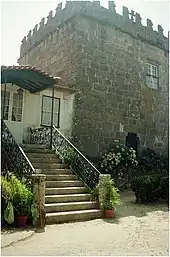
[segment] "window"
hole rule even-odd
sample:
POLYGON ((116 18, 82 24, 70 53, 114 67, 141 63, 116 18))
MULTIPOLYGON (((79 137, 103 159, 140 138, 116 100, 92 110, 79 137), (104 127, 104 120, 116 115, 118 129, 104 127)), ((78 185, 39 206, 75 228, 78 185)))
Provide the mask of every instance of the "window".
POLYGON ((159 77, 158 66, 148 63, 147 64, 147 69, 146 82, 148 86, 149 87, 153 89, 158 89, 159 87, 159 77))
POLYGON ((3 120, 7 120, 9 119, 8 115, 9 117, 9 108, 10 96, 10 92, 8 91, 6 91, 5 96, 5 105, 4 102, 4 92, 5 91, 1 90, 1 118, 3 118, 5 119, 3 120), (3 116, 3 107, 4 109, 4 117, 3 116))
MULTIPOLYGON (((51 124, 51 117, 52 101, 52 97, 47 96, 43 96, 42 101, 42 108, 41 121, 41 125, 44 126, 50 126, 51 124)), ((58 98, 54 98, 54 102, 53 119, 53 124, 57 127, 59 127, 59 121, 60 105, 60 99, 58 98)))
POLYGON ((22 114, 23 98, 23 92, 21 89, 19 92, 15 93, 13 93, 13 98, 12 113, 12 121, 14 121, 21 122, 22 120, 22 114))

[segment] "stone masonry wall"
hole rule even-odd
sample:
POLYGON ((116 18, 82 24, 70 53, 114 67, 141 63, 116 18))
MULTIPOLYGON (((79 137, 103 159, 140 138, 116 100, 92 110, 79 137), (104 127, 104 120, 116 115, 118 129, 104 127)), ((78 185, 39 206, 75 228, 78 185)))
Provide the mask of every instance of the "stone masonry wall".
POLYGON ((79 18, 77 24, 77 32, 79 41, 81 37, 81 53, 82 57, 76 68, 77 74, 76 82, 82 90, 80 97, 76 99, 75 120, 75 135, 78 139, 82 149, 87 149, 91 156, 95 153, 103 151, 113 139, 118 139, 125 143, 125 138, 128 132, 133 132, 139 135, 142 146, 146 145, 152 148, 157 148, 166 147, 168 140, 168 62, 167 52, 132 37, 117 30, 85 18, 79 18), (147 62, 159 65, 160 79, 160 90, 150 89, 146 84, 146 76, 147 62), (124 132, 120 132, 120 122, 124 127, 124 132))
MULTIPOLYGON (((87 15, 87 9, 84 14, 80 12, 70 18, 67 22, 65 21, 59 25, 57 30, 47 36, 40 42, 26 50, 22 46, 19 64, 28 64, 33 65, 46 71, 55 76, 61 76, 64 84, 77 89, 74 106, 75 113, 72 140, 79 149, 87 155, 92 157, 96 157, 107 148, 108 144, 117 138, 123 143, 128 132, 133 132, 138 134, 141 146, 147 146, 159 150, 168 146, 168 141, 168 53, 166 45, 155 44, 156 41, 150 42, 145 38, 136 36, 127 29, 129 25, 123 30, 103 20, 99 20, 92 13, 87 15), (146 76, 147 62, 155 64, 159 66, 159 90, 150 89, 146 84, 146 76), (123 132, 119 129, 122 124, 123 132)), ((114 15, 114 6, 110 4, 110 9, 114 15)), ((124 8, 124 20, 127 13, 127 8, 124 8)), ((99 7, 96 0, 96 8, 100 8, 99 7)), ((102 8, 101 12, 106 12, 102 8)), ((162 36, 160 27, 159 32, 162 36)), ((138 30, 141 31, 141 25, 138 30)), ((137 21, 142 22, 139 18, 137 21)))

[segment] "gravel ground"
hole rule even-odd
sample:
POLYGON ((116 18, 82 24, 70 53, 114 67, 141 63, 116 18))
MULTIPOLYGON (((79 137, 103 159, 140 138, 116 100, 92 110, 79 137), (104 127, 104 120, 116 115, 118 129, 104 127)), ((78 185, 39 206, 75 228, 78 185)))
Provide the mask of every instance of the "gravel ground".
POLYGON ((46 226, 46 233, 37 233, 28 239, 2 249, 1 256, 71 256, 97 256, 137 256, 169 256, 169 213, 168 208, 165 204, 149 205, 138 205, 133 202, 132 203, 133 197, 131 193, 123 194, 124 205, 117 208, 116 214, 116 219, 112 220, 104 220, 100 219, 91 221, 72 223, 67 223, 58 225, 46 226))

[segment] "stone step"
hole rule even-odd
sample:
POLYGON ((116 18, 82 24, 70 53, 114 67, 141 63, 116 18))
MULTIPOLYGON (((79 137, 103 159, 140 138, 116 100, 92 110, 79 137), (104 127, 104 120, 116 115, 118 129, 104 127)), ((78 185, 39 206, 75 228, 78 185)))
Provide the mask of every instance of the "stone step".
POLYGON ((40 169, 63 169, 68 167, 68 165, 59 163, 43 163, 39 162, 41 163, 35 163, 34 166, 35 168, 40 169))
POLYGON ((99 208, 99 206, 97 202, 93 202, 87 201, 89 202, 78 202, 62 203, 53 203, 45 204, 45 209, 46 213, 58 212, 73 211, 84 210, 95 209, 99 208))
POLYGON ((27 153, 27 156, 30 158, 42 158, 55 159, 53 160, 59 159, 57 154, 53 153, 52 154, 48 153, 27 153))
POLYGON ((45 196, 45 203, 59 203, 74 202, 89 201, 90 199, 90 194, 71 194, 69 195, 49 195, 45 196))
POLYGON ((57 195, 57 194, 61 195, 66 194, 66 195, 68 194, 72 194, 87 193, 88 191, 89 190, 85 187, 67 187, 63 188, 46 188, 46 192, 45 190, 46 195, 57 195))
POLYGON ((77 180, 78 179, 76 175, 70 174, 72 175, 63 174, 51 175, 47 175, 46 173, 46 181, 60 181, 65 180, 63 181, 70 180, 77 180))
POLYGON ((102 211, 101 211, 97 209, 93 209, 89 210, 85 210, 73 211, 62 212, 46 213, 46 224, 51 224, 67 222, 74 221, 81 221, 94 219, 101 218, 102 216, 102 211))
POLYGON ((71 170, 69 169, 42 169, 42 173, 48 175, 58 175, 60 174, 63 175, 61 174, 66 175, 72 175, 73 174, 71 170))
POLYGON ((49 188, 54 188, 59 187, 59 188, 63 187, 61 188, 66 187, 77 187, 75 186, 80 187, 84 186, 82 185, 84 184, 80 181, 78 180, 75 180, 71 181, 46 181, 46 187, 49 188))
POLYGON ((32 149, 50 149, 49 146, 45 145, 37 144, 22 144, 20 145, 22 148, 26 148, 29 149, 27 148, 32 149))
POLYGON ((37 157, 39 158, 35 157, 37 158, 33 157, 35 158, 30 157, 29 158, 32 164, 33 163, 49 163, 50 165, 50 163, 54 164, 57 163, 61 163, 61 160, 57 158, 53 158, 43 157, 44 158, 40 157, 41 158, 37 157))
POLYGON ((55 152, 55 150, 47 149, 38 149, 34 148, 36 149, 32 148, 22 148, 25 153, 32 153, 36 154, 37 153, 41 153, 54 154, 55 152))

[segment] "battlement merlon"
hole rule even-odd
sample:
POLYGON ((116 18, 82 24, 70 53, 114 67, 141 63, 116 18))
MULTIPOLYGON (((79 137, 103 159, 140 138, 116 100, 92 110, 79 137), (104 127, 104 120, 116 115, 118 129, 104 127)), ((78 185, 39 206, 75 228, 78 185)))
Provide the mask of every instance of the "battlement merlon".
POLYGON ((93 18, 102 22, 109 25, 116 27, 122 31, 142 40, 148 41, 150 43, 166 51, 169 51, 169 40, 164 36, 162 27, 159 24, 157 32, 153 30, 153 24, 151 20, 147 18, 147 25, 145 26, 142 25, 142 19, 139 13, 137 13, 133 10, 129 11, 127 7, 123 7, 123 14, 121 15, 116 13, 116 7, 113 0, 108 2, 108 9, 101 6, 99 1, 67 1, 65 7, 66 8, 62 8, 62 3, 58 4, 54 17, 53 15, 53 11, 50 11, 47 17, 47 21, 45 24, 45 18, 42 18, 40 23, 35 25, 34 29, 32 31, 30 30, 27 36, 23 38, 20 50, 20 58, 25 54, 33 47, 40 42, 51 33, 57 30, 58 27, 69 19, 77 14, 82 15, 93 18))

